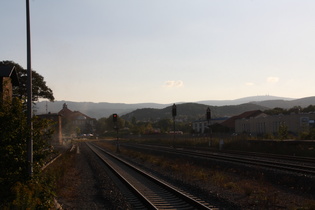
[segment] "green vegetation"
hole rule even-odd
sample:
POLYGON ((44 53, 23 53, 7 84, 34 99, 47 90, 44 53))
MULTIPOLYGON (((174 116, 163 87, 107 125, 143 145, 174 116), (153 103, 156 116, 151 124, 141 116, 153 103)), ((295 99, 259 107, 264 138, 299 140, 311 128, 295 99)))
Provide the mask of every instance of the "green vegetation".
POLYGON ((266 110, 263 112, 269 115, 276 115, 281 114, 288 115, 286 114, 297 113, 295 114, 301 113, 305 113, 314 112, 315 110, 315 105, 310 105, 304 108, 303 108, 299 106, 295 106, 289 109, 280 108, 278 107, 271 109, 266 110))
MULTIPOLYGON (((31 132, 27 124, 25 100, 26 100, 26 70, 16 63, 9 61, 2 61, 0 65, 4 65, 15 66, 19 77, 20 87, 14 87, 13 91, 14 95, 20 98, 14 97, 12 101, 0 99, 0 190, 0 209, 47 209, 52 208, 54 196, 54 179, 49 175, 42 172, 41 168, 49 156, 53 154, 53 150, 50 146, 49 142, 53 133, 51 121, 34 117, 32 118, 33 126, 33 176, 29 177, 27 169, 28 164, 27 159, 27 140, 31 132)), ((47 87, 41 75, 33 71, 33 100, 35 101, 41 98, 46 98, 50 100, 54 100, 51 89, 47 87)))
POLYGON ((33 154, 34 162, 34 175, 32 178, 28 177, 26 156, 27 140, 29 132, 26 121, 26 117, 24 111, 24 107, 19 99, 15 99, 11 102, 3 102, 0 106, 0 125, 1 129, 0 134, 0 168, 0 209, 10 209, 14 208, 23 209, 47 209, 51 205, 54 194, 52 190, 52 180, 48 177, 41 175, 41 168, 49 155, 53 152, 48 143, 52 133, 52 129, 49 129, 50 123, 48 120, 40 119, 34 116, 33 123, 34 130, 33 131, 34 150, 33 154))
MULTIPOLYGON (((119 136, 125 136, 132 135, 136 136, 145 134, 149 135, 156 134, 162 134, 167 133, 173 129, 173 120, 169 119, 162 119, 155 122, 147 121, 149 122, 137 121, 135 117, 132 118, 131 122, 123 119, 123 118, 118 117, 117 125, 119 129, 119 136)), ((107 118, 101 118, 97 121, 96 128, 96 133, 101 137, 106 137, 111 136, 113 137, 117 135, 116 132, 115 125, 113 122, 112 117, 107 118)), ((184 122, 176 122, 176 130, 182 131, 186 133, 190 133, 192 132, 191 128, 190 123, 184 122)))
MULTIPOLYGON (((47 86, 43 76, 37 73, 36 71, 32 70, 32 94, 33 98, 32 101, 38 101, 39 98, 43 98, 47 99, 51 101, 54 101, 53 91, 47 86)), ((13 62, 14 61, 2 61, 1 60, 0 65, 13 67, 14 66, 17 72, 19 80, 20 85, 17 87, 13 87, 13 95, 18 96, 21 100, 25 101, 27 97, 27 70, 23 68, 18 64, 13 62)))

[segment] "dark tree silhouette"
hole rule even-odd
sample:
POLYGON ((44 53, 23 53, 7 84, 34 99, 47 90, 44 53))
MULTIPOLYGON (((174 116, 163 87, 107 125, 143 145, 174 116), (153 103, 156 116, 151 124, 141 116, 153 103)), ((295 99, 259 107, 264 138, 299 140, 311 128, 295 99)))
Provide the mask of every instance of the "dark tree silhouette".
MULTIPOLYGON (((38 101, 39 97, 40 98, 48 99, 50 101, 54 101, 53 91, 47 86, 45 80, 44 82, 44 77, 37 73, 36 71, 32 70, 32 100, 34 101, 38 101)), ((16 71, 17 71, 18 76, 20 85, 18 87, 14 87, 13 90, 13 94, 21 99, 25 101, 27 98, 27 70, 23 68, 18 64, 12 61, 3 61, 1 62, 0 63, 0 67, 1 65, 8 66, 14 66, 16 71)))

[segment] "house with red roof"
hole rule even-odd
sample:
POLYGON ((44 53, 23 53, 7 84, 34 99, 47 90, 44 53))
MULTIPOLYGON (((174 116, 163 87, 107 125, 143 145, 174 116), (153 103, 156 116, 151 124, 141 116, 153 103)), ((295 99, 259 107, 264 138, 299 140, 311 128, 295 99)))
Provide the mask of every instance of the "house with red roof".
POLYGON ((64 103, 62 108, 58 113, 62 118, 62 125, 64 133, 68 136, 79 135, 87 134, 90 135, 94 133, 97 120, 86 115, 78 111, 73 111, 69 109, 66 103, 64 103))

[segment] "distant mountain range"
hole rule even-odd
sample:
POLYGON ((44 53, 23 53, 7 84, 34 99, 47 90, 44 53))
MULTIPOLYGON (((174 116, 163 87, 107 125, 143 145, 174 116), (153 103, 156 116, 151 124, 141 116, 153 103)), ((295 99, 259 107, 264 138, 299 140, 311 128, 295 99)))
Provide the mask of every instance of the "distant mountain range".
POLYGON ((52 113, 58 113, 62 108, 64 103, 66 103, 69 109, 73 111, 79 111, 91 117, 99 119, 103 117, 107 117, 114 113, 121 115, 126 114, 135 110, 145 108, 153 108, 158 109, 165 108, 168 104, 146 103, 132 104, 116 103, 112 103, 102 102, 98 103, 90 102, 83 102, 61 101, 57 101, 51 102, 47 101, 37 102, 34 108, 36 114, 45 114, 49 112, 52 113))
MULTIPOLYGON (((192 113, 194 117, 203 116, 205 111, 206 107, 210 107, 214 116, 219 117, 236 115, 246 111, 257 110, 257 109, 262 110, 271 109, 277 107, 288 109, 297 106, 306 107, 310 105, 315 105, 315 96, 306 98, 296 99, 272 96, 253 96, 232 100, 215 100, 201 101, 190 103, 176 103, 179 109, 185 107, 182 111, 186 113, 192 113)), ((116 113, 121 116, 128 118, 133 115, 139 120, 143 114, 141 114, 149 111, 150 115, 156 115, 160 117, 164 116, 169 116, 168 114, 171 104, 146 103, 130 104, 100 102, 102 103, 84 102, 61 101, 49 102, 43 101, 36 103, 34 108, 36 114, 44 114, 49 112, 54 113, 58 113, 62 108, 64 103, 67 103, 69 109, 73 111, 79 111, 91 117, 96 118, 109 117, 111 114, 116 113), (135 113, 140 113, 139 116, 135 113)), ((147 115, 145 118, 151 118, 147 115)))
POLYGON ((276 100, 285 101, 289 101, 294 100, 293 98, 289 98, 273 96, 266 95, 262 96, 253 96, 241 98, 233 100, 208 100, 195 102, 197 103, 215 106, 233 105, 237 105, 247 103, 258 102, 276 100))
MULTIPOLYGON (((186 122, 190 122, 195 120, 204 119, 206 118, 206 113, 208 106, 211 110, 212 119, 217 118, 234 116, 250 110, 264 110, 269 109, 259 105, 248 103, 238 105, 216 106, 211 106, 203 104, 193 103, 184 103, 176 105, 177 109, 177 113, 176 120, 186 122)), ((133 117, 137 120, 142 121, 154 121, 162 119, 172 119, 172 105, 162 109, 155 109, 149 108, 139 109, 131 112, 127 114, 121 116, 123 119, 131 121, 133 117)))

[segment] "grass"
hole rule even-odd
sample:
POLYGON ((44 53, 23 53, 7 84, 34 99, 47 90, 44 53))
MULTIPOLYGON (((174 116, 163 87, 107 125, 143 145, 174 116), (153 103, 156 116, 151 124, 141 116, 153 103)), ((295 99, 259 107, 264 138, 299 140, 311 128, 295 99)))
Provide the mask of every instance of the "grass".
POLYGON ((57 161, 55 161, 51 164, 45 169, 45 173, 54 178, 55 182, 55 186, 54 189, 57 195, 61 197, 71 197, 71 196, 76 193, 72 190, 71 191, 71 186, 66 185, 68 186, 67 190, 63 190, 66 184, 69 177, 70 176, 74 178, 76 177, 76 174, 72 174, 71 169, 74 167, 72 167, 75 162, 76 150, 72 151, 67 150, 63 155, 59 157, 57 161))
POLYGON ((11 189, 13 194, 12 202, 5 203, 0 205, 2 209, 27 209, 31 210, 36 209, 54 209, 54 199, 56 196, 56 191, 62 187, 62 183, 58 182, 58 180, 62 180, 64 176, 68 166, 72 163, 72 159, 73 155, 69 153, 65 153, 65 155, 61 156, 58 160, 49 165, 45 170, 40 172, 34 173, 33 178, 25 182, 19 182, 15 183, 11 189))

